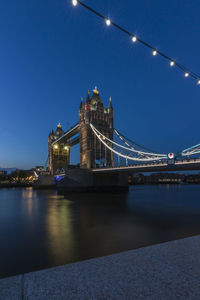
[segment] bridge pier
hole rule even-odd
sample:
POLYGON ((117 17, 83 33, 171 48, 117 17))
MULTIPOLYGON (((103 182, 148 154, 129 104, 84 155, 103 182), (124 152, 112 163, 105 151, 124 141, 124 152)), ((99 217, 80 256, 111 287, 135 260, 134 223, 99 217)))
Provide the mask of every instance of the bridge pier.
POLYGON ((54 181, 54 176, 49 174, 50 175, 44 174, 46 175, 39 175, 38 180, 34 182, 33 187, 35 189, 56 189, 55 180, 54 181))
POLYGON ((60 181, 57 185, 57 189, 59 193, 67 193, 90 192, 110 192, 114 193, 123 192, 127 192, 129 187, 128 186, 128 175, 119 173, 119 174, 110 173, 106 174, 98 173, 93 173, 92 171, 85 169, 74 169, 66 172, 65 178, 60 181))

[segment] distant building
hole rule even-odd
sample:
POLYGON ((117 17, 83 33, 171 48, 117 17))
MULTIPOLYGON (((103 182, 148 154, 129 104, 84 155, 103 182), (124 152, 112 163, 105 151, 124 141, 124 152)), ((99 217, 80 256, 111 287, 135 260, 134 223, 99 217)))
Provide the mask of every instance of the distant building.
POLYGON ((10 175, 10 181, 13 183, 32 183, 34 180, 35 179, 34 172, 33 170, 18 170, 20 169, 17 170, 10 175))
POLYGON ((129 178, 129 183, 136 184, 170 184, 180 183, 185 181, 187 176, 183 174, 173 173, 153 173, 149 175, 137 174, 132 174, 129 178))
POLYGON ((7 175, 7 171, 5 170, 0 170, 0 175, 6 176, 7 175))

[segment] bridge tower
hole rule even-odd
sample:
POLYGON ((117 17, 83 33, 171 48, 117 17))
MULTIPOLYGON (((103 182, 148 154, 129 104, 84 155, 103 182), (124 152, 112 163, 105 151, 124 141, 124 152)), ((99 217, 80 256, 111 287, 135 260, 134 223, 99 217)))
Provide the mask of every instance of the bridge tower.
POLYGON ((113 141, 113 108, 111 98, 109 100, 109 105, 106 109, 99 95, 99 92, 95 86, 91 99, 88 91, 87 99, 84 103, 81 98, 81 103, 79 109, 79 123, 80 145, 80 168, 94 168, 98 166, 114 166, 113 152, 107 150, 105 146, 95 137, 90 126, 90 123, 94 125, 97 129, 107 137, 113 141))
POLYGON ((55 174, 57 170, 65 169, 63 170, 65 170, 69 163, 70 153, 70 147, 66 145, 65 141, 61 139, 59 140, 64 134, 64 132, 60 123, 59 123, 55 132, 55 134, 52 128, 52 130, 49 134, 48 142, 49 162, 49 170, 51 174, 55 174), (59 141, 54 144, 52 143, 55 141, 57 140, 59 141))

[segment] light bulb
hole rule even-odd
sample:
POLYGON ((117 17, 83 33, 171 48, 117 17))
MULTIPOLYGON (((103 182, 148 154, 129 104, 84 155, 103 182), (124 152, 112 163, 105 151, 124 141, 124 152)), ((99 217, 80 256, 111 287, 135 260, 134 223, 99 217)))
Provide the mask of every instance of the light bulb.
POLYGON ((152 52, 153 56, 155 56, 157 55, 157 50, 153 50, 153 54, 152 52))
POLYGON ((174 61, 170 61, 170 66, 174 66, 175 64, 175 62, 174 61))
POLYGON ((73 6, 77 6, 78 2, 77 0, 72 0, 72 4, 73 6))
POLYGON ((189 75, 189 73, 187 71, 185 74, 185 77, 188 77, 189 75))
POLYGON ((136 36, 133 36, 132 38, 132 42, 136 42, 137 40, 136 36))
POLYGON ((111 20, 109 19, 105 19, 106 25, 109 26, 111 25, 111 20))

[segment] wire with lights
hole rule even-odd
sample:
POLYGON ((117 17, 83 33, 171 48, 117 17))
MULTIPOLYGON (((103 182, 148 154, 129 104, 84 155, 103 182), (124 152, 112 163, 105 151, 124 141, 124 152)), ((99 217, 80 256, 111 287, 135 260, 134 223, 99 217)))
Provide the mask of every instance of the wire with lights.
POLYGON ((113 22, 108 18, 103 15, 79 0, 72 0, 72 4, 73 6, 77 6, 79 4, 97 16, 104 20, 107 26, 113 25, 115 27, 122 32, 126 34, 130 37, 131 37, 133 43, 137 42, 137 41, 145 46, 150 49, 151 49, 153 57, 154 56, 159 55, 165 59, 168 60, 170 66, 173 67, 175 66, 185 73, 184 74, 184 75, 186 78, 190 77, 196 80, 197 85, 200 86, 200 76, 190 70, 176 61, 154 47, 152 46, 148 43, 142 40, 135 35, 131 33, 124 28, 117 24, 113 22))

